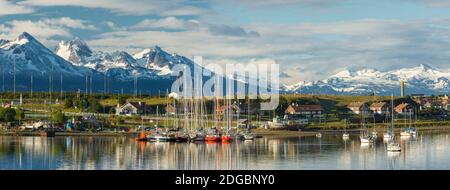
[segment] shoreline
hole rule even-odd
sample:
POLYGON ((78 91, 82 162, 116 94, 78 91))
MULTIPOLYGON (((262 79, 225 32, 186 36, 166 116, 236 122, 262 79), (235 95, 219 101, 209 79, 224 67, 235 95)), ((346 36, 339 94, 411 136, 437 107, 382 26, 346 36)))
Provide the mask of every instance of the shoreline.
MULTIPOLYGON (((361 129, 351 129, 347 130, 337 129, 321 129, 296 131, 282 130, 256 129, 253 129, 253 133, 258 136, 271 137, 299 137, 314 136, 318 133, 327 134, 341 134, 346 131, 347 133, 352 134, 360 133, 361 129)), ((114 132, 95 132, 97 133, 89 132, 56 132, 54 136, 86 136, 91 137, 98 136, 109 137, 132 136, 136 135, 132 133, 114 132)), ((13 132, 15 131, 6 132, 2 131, 4 132, 0 132, 0 136, 41 136, 46 137, 41 132, 37 131, 13 132)), ((417 127, 418 132, 431 132, 446 131, 450 131, 450 126, 428 126, 424 127, 417 127)), ((387 128, 378 127, 374 129, 380 134, 384 133, 387 128)), ((400 132, 402 128, 395 128, 393 132, 400 132)), ((373 131, 373 128, 368 128, 369 131, 373 131)))

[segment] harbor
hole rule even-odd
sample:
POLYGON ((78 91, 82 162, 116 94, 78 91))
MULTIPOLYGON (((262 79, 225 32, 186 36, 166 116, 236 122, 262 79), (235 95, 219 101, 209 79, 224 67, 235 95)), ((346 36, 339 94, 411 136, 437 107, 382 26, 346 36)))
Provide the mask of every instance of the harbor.
POLYGON ((386 152, 386 143, 380 135, 372 144, 364 144, 359 141, 359 134, 350 133, 349 139, 343 140, 342 134, 324 133, 321 138, 314 136, 285 137, 275 136, 266 136, 250 141, 235 141, 226 143, 208 142, 179 143, 175 142, 144 142, 136 141, 134 137, 120 136, 57 136, 53 138, 22 136, 0 136, 0 169, 15 169, 38 170, 56 169, 83 170, 190 170, 227 170, 231 169, 266 170, 289 170, 300 169, 313 170, 330 169, 345 170, 349 169, 360 170, 384 169, 388 170, 417 169, 450 169, 448 162, 450 155, 446 150, 450 143, 450 131, 446 131, 431 132, 421 132, 415 137, 402 137, 396 140, 402 147, 402 152, 386 152))

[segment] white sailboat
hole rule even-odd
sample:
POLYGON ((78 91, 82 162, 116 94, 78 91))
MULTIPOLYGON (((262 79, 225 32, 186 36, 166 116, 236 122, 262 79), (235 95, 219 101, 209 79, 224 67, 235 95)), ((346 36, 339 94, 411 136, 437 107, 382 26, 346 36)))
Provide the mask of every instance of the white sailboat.
POLYGON ((369 132, 366 128, 364 122, 363 116, 361 115, 363 121, 362 124, 362 132, 360 136, 360 142, 363 144, 367 144, 372 143, 374 142, 374 138, 370 135, 369 136, 369 132))
POLYGON ((342 136, 344 140, 348 140, 350 135, 349 136, 349 132, 348 134, 346 130, 347 126, 347 119, 345 119, 345 123, 344 132, 342 136))
POLYGON ((394 135, 393 131, 394 123, 394 118, 393 101, 393 94, 391 98, 392 112, 392 117, 390 129, 389 132, 390 130, 391 137, 388 142, 387 147, 387 151, 390 152, 394 152, 401 151, 401 148, 399 144, 394 142, 394 135))

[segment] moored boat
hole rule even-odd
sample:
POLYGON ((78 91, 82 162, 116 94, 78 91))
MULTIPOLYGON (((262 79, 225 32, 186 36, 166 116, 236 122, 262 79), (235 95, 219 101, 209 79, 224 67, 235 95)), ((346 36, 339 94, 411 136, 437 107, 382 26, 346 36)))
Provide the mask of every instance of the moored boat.
POLYGON ((401 148, 399 144, 397 143, 392 142, 388 144, 387 147, 387 151, 392 152, 401 151, 401 148))
POLYGON ((343 133, 343 136, 342 134, 343 139, 349 139, 350 136, 349 133, 343 133))
POLYGON ((244 135, 244 140, 254 140, 255 139, 255 135, 251 133, 248 133, 244 135))
POLYGON ((138 138, 137 136, 136 141, 147 141, 150 139, 147 138, 147 134, 143 132, 140 132, 138 138))
POLYGON ((232 140, 231 136, 229 135, 222 135, 221 138, 222 142, 228 142, 232 140))
POLYGON ((222 140, 220 135, 214 134, 216 135, 206 135, 205 140, 205 141, 214 142, 218 142, 222 140))

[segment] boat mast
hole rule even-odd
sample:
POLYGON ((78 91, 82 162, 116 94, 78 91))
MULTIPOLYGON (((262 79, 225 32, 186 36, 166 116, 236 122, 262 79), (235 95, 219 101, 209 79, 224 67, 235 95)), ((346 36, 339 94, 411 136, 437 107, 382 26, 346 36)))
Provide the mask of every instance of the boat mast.
POLYGON ((394 133, 393 129, 394 127, 394 105, 393 101, 394 97, 393 99, 393 93, 391 96, 391 135, 395 134, 394 133))

